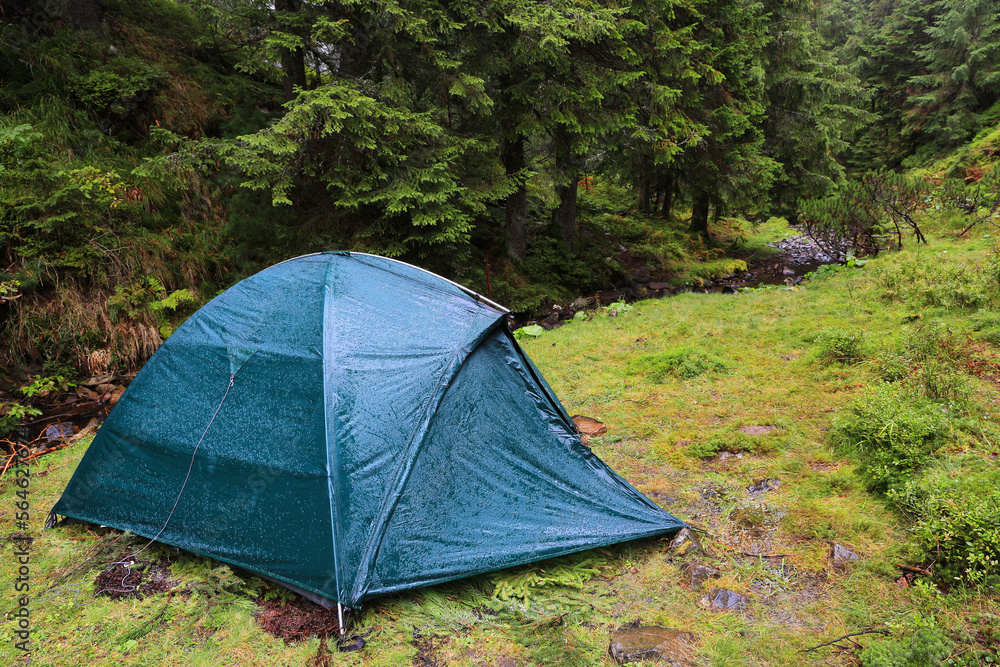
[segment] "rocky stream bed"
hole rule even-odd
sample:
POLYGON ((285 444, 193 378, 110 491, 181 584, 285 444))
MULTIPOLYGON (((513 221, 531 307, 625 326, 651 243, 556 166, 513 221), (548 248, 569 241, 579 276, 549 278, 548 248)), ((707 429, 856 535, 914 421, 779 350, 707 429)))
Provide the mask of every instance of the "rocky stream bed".
POLYGON ((633 284, 580 297, 565 305, 554 304, 550 312, 525 321, 517 321, 517 326, 523 326, 537 324, 546 329, 556 328, 579 312, 601 307, 606 307, 620 301, 629 303, 644 299, 669 297, 684 293, 713 293, 736 294, 742 289, 771 285, 797 285, 811 272, 824 265, 837 262, 806 235, 797 235, 769 244, 778 254, 768 258, 754 261, 753 257, 747 258, 748 269, 699 285, 677 285, 667 282, 640 279, 647 277, 640 273, 633 284))

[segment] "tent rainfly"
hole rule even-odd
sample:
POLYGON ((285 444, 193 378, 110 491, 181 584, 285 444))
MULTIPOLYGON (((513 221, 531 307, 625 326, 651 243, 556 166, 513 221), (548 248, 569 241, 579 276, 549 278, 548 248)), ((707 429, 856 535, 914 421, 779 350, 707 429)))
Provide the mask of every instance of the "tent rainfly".
POLYGON ((300 257, 275 265, 234 285, 191 316, 148 361, 105 422, 53 510, 53 515, 111 526, 243 568, 302 593, 324 605, 356 608, 373 596, 438 583, 604 545, 676 531, 685 525, 654 504, 609 468, 582 443, 567 412, 510 333, 503 308, 450 281, 405 263, 367 254, 330 252, 300 257))

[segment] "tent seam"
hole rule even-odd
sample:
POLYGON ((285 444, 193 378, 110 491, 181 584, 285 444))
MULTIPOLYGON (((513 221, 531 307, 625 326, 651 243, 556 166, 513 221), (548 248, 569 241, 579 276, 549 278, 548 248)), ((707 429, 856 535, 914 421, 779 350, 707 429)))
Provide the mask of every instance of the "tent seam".
POLYGON ((330 340, 334 335, 330 318, 333 275, 335 262, 329 262, 323 285, 322 357, 324 432, 324 438, 328 472, 327 493, 330 504, 330 520, 334 578, 337 600, 343 603, 343 594, 340 557, 342 551, 339 512, 339 461, 336 438, 334 432, 336 414, 333 408, 333 397, 329 383, 332 373, 328 372, 334 361, 328 357, 333 347, 330 340))
POLYGON ((501 315, 472 339, 454 351, 448 367, 450 372, 443 373, 434 394, 426 407, 426 415, 419 434, 419 439, 411 440, 393 482, 392 496, 388 497, 376 521, 373 525, 375 529, 368 542, 360 562, 358 574, 351 595, 352 600, 359 600, 365 596, 371 582, 371 577, 390 521, 408 483, 417 459, 425 444, 435 415, 451 383, 461 370, 470 356, 504 320, 505 316, 501 315))

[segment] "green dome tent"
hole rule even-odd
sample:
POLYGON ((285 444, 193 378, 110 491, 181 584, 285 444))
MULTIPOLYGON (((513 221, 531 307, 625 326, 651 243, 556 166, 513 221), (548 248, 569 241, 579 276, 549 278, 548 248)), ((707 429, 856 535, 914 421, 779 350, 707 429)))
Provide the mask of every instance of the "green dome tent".
POLYGON ((613 472, 581 443, 570 417, 510 333, 503 309, 450 281, 401 262, 365 254, 333 252, 310 255, 283 262, 238 283, 195 313, 167 340, 142 369, 101 428, 53 511, 54 515, 111 526, 244 568, 331 606, 336 602, 355 608, 369 597, 464 577, 604 545, 675 531, 683 526, 613 472))

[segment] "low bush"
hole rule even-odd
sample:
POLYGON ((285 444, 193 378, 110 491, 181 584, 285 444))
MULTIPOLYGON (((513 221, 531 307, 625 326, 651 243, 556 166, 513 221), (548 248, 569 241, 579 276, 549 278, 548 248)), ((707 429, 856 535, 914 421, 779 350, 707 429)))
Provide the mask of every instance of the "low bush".
POLYGON ((828 363, 836 363, 853 364, 862 361, 865 356, 863 332, 857 331, 848 331, 837 329, 826 329, 818 335, 816 341, 819 347, 821 359, 828 363))
POLYGON ((901 302, 917 307, 938 307, 952 310, 984 307, 994 303, 1000 293, 1000 285, 996 277, 995 256, 989 263, 941 263, 932 261, 896 263, 877 267, 873 272, 876 289, 883 300, 901 302))
POLYGON ((926 625, 917 628, 908 636, 901 637, 895 636, 874 642, 861 653, 861 664, 865 667, 939 667, 949 655, 954 645, 941 628, 926 625))
POLYGON ((729 370, 728 364, 720 358, 710 353, 699 350, 692 347, 685 346, 654 354, 644 355, 635 360, 631 365, 632 372, 644 375, 650 382, 661 383, 671 378, 689 379, 708 373, 723 373, 729 370))
POLYGON ((903 487, 912 474, 926 465, 935 450, 942 445, 949 428, 947 415, 941 406, 921 395, 908 385, 880 383, 870 388, 852 404, 845 414, 835 421, 832 436, 836 447, 854 454, 859 461, 863 479, 871 490, 885 492, 903 487))
POLYGON ((922 546, 926 561, 932 563, 936 578, 946 584, 966 583, 994 588, 1000 580, 1000 472, 990 464, 966 462, 959 467, 953 465, 937 467, 914 483, 909 498, 909 508, 919 516, 913 534, 922 546))

